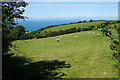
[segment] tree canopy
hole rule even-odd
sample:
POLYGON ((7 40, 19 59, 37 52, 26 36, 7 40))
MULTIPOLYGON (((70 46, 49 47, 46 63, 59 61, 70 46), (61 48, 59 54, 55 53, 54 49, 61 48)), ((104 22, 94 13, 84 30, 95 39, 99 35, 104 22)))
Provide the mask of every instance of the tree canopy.
POLYGON ((24 29, 22 26, 17 26, 16 28, 12 27, 17 25, 16 19, 17 21, 17 19, 21 19, 25 20, 27 17, 28 19, 28 17, 21 15, 24 13, 25 9, 24 9, 28 4, 29 3, 22 1, 24 2, 3 2, 1 3, 2 7, 2 37, 3 43, 2 41, 3 49, 2 51, 5 52, 8 50, 8 46, 12 45, 10 44, 13 39, 13 37, 11 39, 11 35, 14 36, 12 35, 13 33, 14 32, 16 32, 14 34, 17 33, 15 36, 17 35, 18 38, 22 33, 23 35, 24 29), (12 31, 13 31, 12 33, 11 31, 12 31), (18 30, 19 29, 21 30, 18 30))

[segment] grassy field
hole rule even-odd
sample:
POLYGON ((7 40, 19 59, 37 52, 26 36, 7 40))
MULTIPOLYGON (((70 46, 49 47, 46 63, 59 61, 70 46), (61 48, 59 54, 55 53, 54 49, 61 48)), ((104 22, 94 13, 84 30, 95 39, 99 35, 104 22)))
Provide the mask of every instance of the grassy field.
MULTIPOLYGON (((21 74, 25 74, 24 77, 25 78, 32 76, 36 73, 34 71, 37 71, 37 75, 42 72, 43 74, 44 72, 48 71, 57 72, 62 72, 53 76, 56 76, 63 73, 65 73, 60 77, 67 78, 117 78, 118 76, 118 71, 116 67, 114 66, 114 62, 111 57, 111 51, 109 48, 109 41, 107 41, 108 38, 102 35, 102 33, 96 30, 93 30, 91 31, 77 32, 75 33, 63 35, 65 36, 61 38, 60 36, 46 38, 38 39, 22 40, 18 40, 13 42, 13 45, 16 45, 17 49, 17 51, 16 52, 14 48, 11 48, 12 53, 14 53, 13 57, 16 56, 22 57, 29 58, 32 60, 32 63, 37 63, 40 62, 40 65, 35 66, 35 68, 36 69, 30 68, 30 71, 27 75, 26 73, 27 71, 23 73, 22 71, 21 74), (45 60, 50 61, 46 64, 46 62, 44 63, 40 61, 47 61, 45 60), (53 66, 58 66, 58 68, 53 69, 53 66), (60 40, 60 42, 56 42, 56 38, 60 40), (69 67, 63 67, 67 64, 69 64, 69 67), (62 62, 66 64, 61 65, 61 63, 60 62, 64 61, 62 62), (95 35, 99 32, 100 36, 95 35), (77 40, 73 37, 78 36, 77 40), (54 62, 59 63, 56 65, 55 63, 55 65, 53 64, 54 62), (43 69, 44 68, 45 70, 45 71, 43 70, 43 72, 39 69, 43 69), (88 32, 94 32, 96 33, 92 33, 88 34, 88 32), (31 71, 31 69, 35 70, 33 71, 31 71), (52 71, 51 69, 50 67, 52 67, 52 71), (53 63, 50 62, 51 60, 53 63), (49 65, 46 65, 48 64, 49 62, 49 65), (43 66, 42 68, 40 67, 43 66)), ((27 65, 32 64, 28 62, 27 62, 23 65, 27 65)), ((55 28, 52 29, 55 30, 55 28)), ((74 25, 76 24, 71 24, 74 25)), ((47 74, 50 75, 52 74, 47 74)), ((67 26, 66 24, 65 26, 67 26)), ((17 75, 16 73, 15 75, 17 75)))
POLYGON ((91 22, 77 23, 73 24, 61 25, 51 28, 46 29, 43 31, 53 31, 64 30, 72 28, 79 28, 88 27, 92 25, 96 26, 99 25, 105 21, 98 21, 96 22, 91 22))

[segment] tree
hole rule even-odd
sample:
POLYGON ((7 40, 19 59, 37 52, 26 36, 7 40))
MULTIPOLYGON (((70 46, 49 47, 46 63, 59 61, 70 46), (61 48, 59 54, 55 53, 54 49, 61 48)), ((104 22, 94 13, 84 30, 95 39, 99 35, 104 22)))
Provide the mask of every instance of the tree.
POLYGON ((85 22, 86 22, 86 20, 82 21, 85 22))
POLYGON ((93 22, 92 18, 89 22, 93 22))
MULTIPOLYGON (((113 52, 111 53, 113 54, 112 59, 116 60, 117 62, 116 68, 117 66, 119 70, 120 68, 120 42, 119 37, 120 36, 116 36, 117 35, 113 33, 115 32, 110 31, 112 30, 108 28, 108 25, 111 23, 107 21, 104 22, 106 23, 101 24, 101 27, 100 25, 98 29, 102 28, 101 29, 101 32, 106 36, 109 38, 110 42, 110 48, 113 52)), ((114 29, 117 33, 119 35, 120 33, 120 28, 118 27, 115 29, 114 29)))
POLYGON ((23 1, 24 2, 4 2, 0 3, 1 6, 2 4, 2 42, 3 40, 2 45, 3 45, 2 52, 6 52, 8 50, 8 46, 12 45, 10 44, 12 40, 10 37, 10 31, 14 30, 13 29, 13 26, 17 25, 16 21, 15 23, 15 20, 20 19, 26 20, 24 19, 28 18, 26 16, 22 16, 22 15, 25 10, 23 9, 29 4, 27 3, 23 1))
POLYGON ((10 37, 13 39, 11 40, 15 40, 20 39, 21 35, 23 35, 25 32, 25 28, 23 26, 19 25, 20 26, 16 26, 14 30, 13 28, 13 31, 10 32, 10 37))

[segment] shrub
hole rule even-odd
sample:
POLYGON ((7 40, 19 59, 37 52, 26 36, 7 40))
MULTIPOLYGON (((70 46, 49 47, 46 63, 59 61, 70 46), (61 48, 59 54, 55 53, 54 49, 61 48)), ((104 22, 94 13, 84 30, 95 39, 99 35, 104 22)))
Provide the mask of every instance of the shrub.
POLYGON ((82 31, 88 31, 88 28, 82 28, 82 31))
POLYGON ((58 31, 59 35, 65 34, 64 33, 64 31, 62 30, 60 30, 58 31))
POLYGON ((83 21, 80 21, 76 23, 81 23, 83 21))
POLYGON ((111 27, 112 26, 107 27, 110 29, 111 27))
POLYGON ((92 25, 90 27, 91 31, 93 29, 95 29, 95 27, 96 26, 92 25))
POLYGON ((82 21, 85 22, 86 22, 86 20, 82 21))
MULTIPOLYGON (((72 28, 64 30, 54 31, 43 31, 36 35, 37 38, 43 38, 56 36, 64 34, 72 33, 76 32, 85 31, 91 30, 96 27, 94 25, 90 25, 92 26, 81 28, 72 28)), ((37 33, 38 33, 38 32, 37 31, 37 33)))
POLYGON ((89 22, 93 22, 92 18, 89 22))
POLYGON ((117 25, 114 25, 114 28, 117 28, 117 25))
POLYGON ((75 30, 78 32, 82 31, 82 28, 79 28, 75 30))
POLYGON ((32 35, 29 33, 23 35, 19 38, 22 39, 30 39, 34 38, 34 35, 32 35))

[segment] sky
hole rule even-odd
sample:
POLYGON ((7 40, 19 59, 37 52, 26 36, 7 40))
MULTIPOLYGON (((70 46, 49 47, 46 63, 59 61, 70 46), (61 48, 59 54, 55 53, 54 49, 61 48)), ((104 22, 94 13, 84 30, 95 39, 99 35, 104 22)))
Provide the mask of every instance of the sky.
MULTIPOLYGON (((29 5, 25 8, 25 12, 24 15, 28 16, 28 19, 31 20, 36 19, 34 20, 41 19, 50 19, 59 18, 64 19, 68 18, 66 19, 75 18, 84 18, 88 19, 87 18, 95 19, 99 18, 97 19, 117 19, 118 17, 118 4, 117 0, 114 1, 116 2, 112 2, 113 1, 115 0, 103 0, 106 1, 106 2, 74 2, 77 1, 79 0, 74 0, 74 1, 73 3, 73 0, 69 0, 69 2, 66 0, 62 0, 59 2, 58 2, 55 0, 50 0, 52 1, 46 0, 43 1, 45 2, 40 2, 43 0, 38 0, 38 2, 32 2, 32 0, 31 1, 31 3, 29 0, 27 1, 29 5), (108 1, 112 1, 111 2, 107 2, 108 1)), ((84 0, 86 1, 88 0, 84 0)), ((96 0, 92 0, 94 1, 96 0)))
POLYGON ((23 1, 32 2, 119 2, 119 0, 25 0, 23 1))

